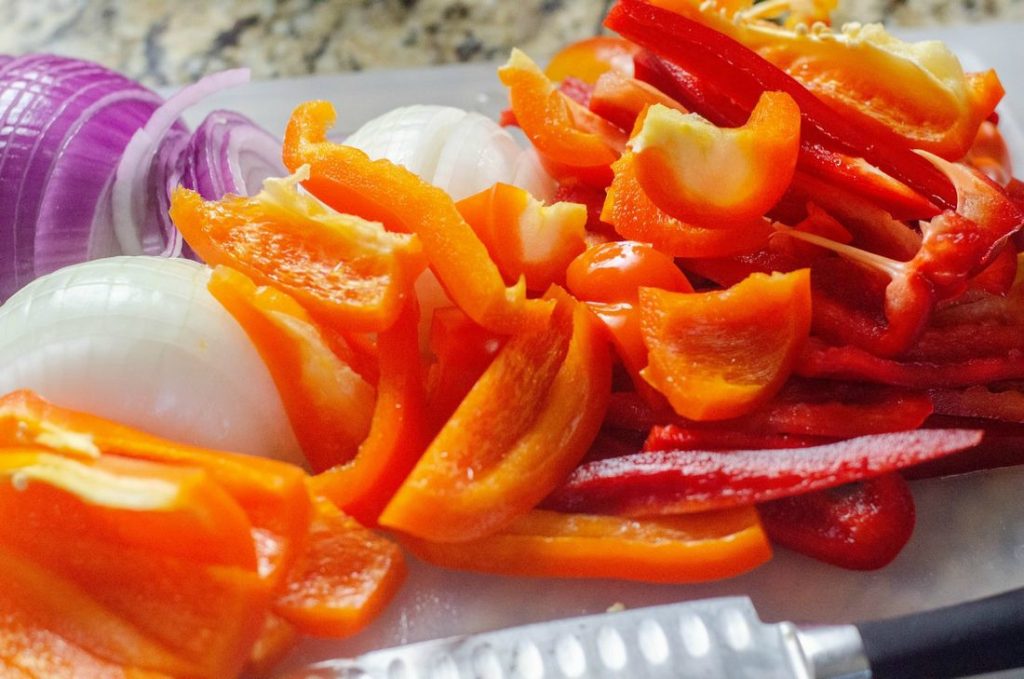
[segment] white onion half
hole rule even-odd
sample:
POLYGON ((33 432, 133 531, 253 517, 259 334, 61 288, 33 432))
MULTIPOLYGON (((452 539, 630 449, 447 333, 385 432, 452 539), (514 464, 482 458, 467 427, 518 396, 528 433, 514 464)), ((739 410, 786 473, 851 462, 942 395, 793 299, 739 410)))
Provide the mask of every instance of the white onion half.
POLYGON ((345 144, 361 149, 374 159, 385 158, 410 170, 424 180, 445 190, 455 200, 460 200, 500 182, 521 186, 540 200, 549 200, 554 191, 554 181, 538 167, 529 173, 521 172, 522 158, 533 151, 524 151, 512 135, 492 120, 480 114, 452 107, 431 105, 414 105, 394 109, 369 121, 346 139, 345 144))
POLYGON ((37 279, 11 297, 0 309, 0 394, 27 387, 60 406, 90 412, 176 441, 301 463, 303 458, 270 374, 242 329, 206 288, 211 269, 189 260, 123 256, 78 264, 37 279))

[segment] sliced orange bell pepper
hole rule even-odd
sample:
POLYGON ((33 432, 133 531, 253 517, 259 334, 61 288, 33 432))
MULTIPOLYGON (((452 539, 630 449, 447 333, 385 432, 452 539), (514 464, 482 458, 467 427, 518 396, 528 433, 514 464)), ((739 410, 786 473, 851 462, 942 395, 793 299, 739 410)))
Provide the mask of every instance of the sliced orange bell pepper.
POLYGON ((507 283, 524 276, 528 290, 544 292, 551 284, 563 284, 565 270, 570 261, 585 249, 584 235, 588 215, 586 206, 578 203, 562 202, 546 205, 534 198, 524 189, 499 182, 492 187, 457 202, 456 207, 486 247, 507 283))
POLYGON ((786 380, 809 335, 811 318, 810 270, 803 269, 785 274, 755 274, 726 290, 697 293, 673 293, 651 288, 641 288, 640 307, 644 340, 649 350, 649 366, 641 373, 648 382, 666 396, 677 414, 695 420, 715 420, 735 417, 751 412, 777 392, 786 380))
POLYGON ((572 42, 554 55, 544 70, 545 76, 556 83, 570 76, 593 85, 602 74, 620 69, 632 71, 632 58, 639 48, 629 41, 613 36, 596 36, 572 42))
POLYGON ((292 297, 271 287, 258 287, 245 275, 227 267, 218 266, 206 286, 243 328, 261 356, 277 386, 293 429, 305 456, 315 473, 351 460, 368 433, 373 412, 374 389, 328 347, 316 324, 292 297))
POLYGON ((613 225, 618 234, 627 239, 650 243, 659 250, 671 256, 692 258, 719 257, 755 251, 767 242, 770 232, 770 224, 762 220, 734 228, 704 228, 673 218, 654 204, 641 186, 636 175, 635 154, 627 151, 613 166, 615 177, 609 188, 600 219, 613 225))
POLYGON ((34 449, 5 448, 0 455, 1 474, 8 482, 0 484, 0 566, 4 575, 3 598, 11 599, 34 630, 60 636, 87 652, 120 665, 178 676, 219 678, 238 674, 259 631, 272 595, 272 583, 258 573, 250 525, 243 512, 204 470, 177 468, 150 462, 109 458, 77 460, 34 449), (196 530, 196 546, 173 544, 188 540, 188 531, 196 530), (212 543, 219 537, 226 538, 223 547, 212 543), (248 539, 247 549, 238 541, 248 539))
POLYGON ((478 323, 499 332, 510 333, 516 329, 524 313, 550 313, 550 304, 526 300, 523 283, 507 289, 500 273, 481 242, 458 212, 451 198, 441 189, 431 186, 409 171, 386 160, 371 161, 361 150, 327 141, 327 132, 335 121, 335 110, 329 102, 313 101, 301 105, 294 111, 285 134, 284 163, 292 170, 310 164, 310 177, 303 183, 313 194, 336 209, 382 222, 388 229, 416 234, 434 272, 453 301, 478 323))
POLYGON ((488 331, 476 324, 457 307, 444 307, 435 310, 431 325, 429 342, 431 351, 436 358, 428 377, 428 416, 432 431, 438 431, 450 417, 490 364, 504 343, 505 338, 488 331))
POLYGON ((762 95, 745 125, 738 128, 718 128, 695 114, 687 114, 659 105, 649 108, 640 128, 630 141, 635 160, 637 179, 654 204, 675 218, 707 228, 736 227, 758 220, 777 203, 791 183, 800 149, 800 110, 789 95, 779 92, 767 92, 762 95))
POLYGON ((416 463, 428 442, 425 408, 424 373, 419 347, 418 332, 419 312, 416 303, 410 303, 393 326, 379 335, 380 375, 370 432, 354 459, 317 475, 310 482, 314 492, 333 501, 336 505, 366 525, 375 525, 380 513, 416 463))
POLYGON ((363 527, 322 498, 315 504, 316 510, 303 557, 291 571, 283 593, 274 602, 274 612, 304 634, 339 638, 352 635, 370 623, 391 599, 405 578, 405 566, 402 552, 399 546, 363 527))
POLYGON ((680 583, 700 582, 735 576, 761 565, 771 557, 771 549, 754 508, 747 508, 697 515, 638 519, 534 510, 516 519, 501 532, 470 542, 445 544, 407 537, 402 542, 419 558, 443 567, 513 575, 573 578, 610 578, 651 582, 680 583))
POLYGON ((685 107, 649 83, 628 76, 618 71, 613 70, 602 74, 596 81, 589 103, 590 110, 624 130, 633 130, 637 120, 647 107, 658 104, 686 113, 685 107))
POLYGON ((425 264, 418 239, 407 235, 387 233, 382 226, 350 215, 338 214, 312 197, 298 191, 297 183, 306 176, 302 171, 291 178, 266 180, 263 191, 253 198, 229 196, 219 201, 205 201, 199 194, 180 187, 174 191, 169 215, 192 248, 211 266, 223 264, 238 270, 262 285, 272 285, 297 298, 311 313, 347 330, 381 331, 393 322, 425 264))
POLYGON ((291 651, 298 639, 298 633, 292 625, 279 616, 271 612, 266 615, 261 633, 254 644, 243 672, 245 676, 261 677, 272 676, 275 666, 291 651))
POLYGON ((16 391, 0 398, 0 447, 21 446, 44 447, 66 456, 88 459, 102 454, 157 462, 173 466, 204 469, 242 508, 252 524, 261 574, 275 581, 281 579, 296 558, 311 517, 311 507, 305 483, 306 475, 297 467, 277 461, 226 452, 216 452, 168 441, 98 417, 58 407, 29 391, 16 391))
POLYGON ((449 542, 471 540, 492 533, 533 507, 580 461, 601 427, 610 389, 611 369, 607 346, 594 319, 583 305, 576 304, 562 292, 551 322, 512 336, 425 452, 418 464, 381 515, 380 524, 426 539, 449 542))
POLYGON ((653 287, 676 292, 692 292, 693 288, 684 274, 675 264, 673 259, 646 243, 628 240, 599 243, 589 248, 570 263, 566 272, 567 284, 570 291, 580 300, 612 303, 637 301, 640 287, 653 287))
POLYGON ((546 170, 559 180, 575 179, 597 186, 606 186, 612 177, 610 165, 620 154, 626 141, 626 135, 617 128, 560 92, 537 65, 524 52, 514 49, 508 62, 498 70, 499 77, 509 90, 511 108, 517 123, 536 149, 546 170))

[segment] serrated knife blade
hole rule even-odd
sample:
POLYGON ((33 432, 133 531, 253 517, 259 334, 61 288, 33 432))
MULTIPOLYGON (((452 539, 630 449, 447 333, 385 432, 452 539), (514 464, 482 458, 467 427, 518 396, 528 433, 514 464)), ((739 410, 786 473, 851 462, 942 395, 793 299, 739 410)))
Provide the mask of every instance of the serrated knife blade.
POLYGON ((325 661, 291 673, 280 679, 737 679, 883 679, 891 677, 940 679, 1024 666, 1024 588, 985 599, 894 619, 859 624, 801 627, 789 622, 763 623, 747 597, 716 598, 545 622, 471 635, 452 637, 371 652, 355 658, 325 661))

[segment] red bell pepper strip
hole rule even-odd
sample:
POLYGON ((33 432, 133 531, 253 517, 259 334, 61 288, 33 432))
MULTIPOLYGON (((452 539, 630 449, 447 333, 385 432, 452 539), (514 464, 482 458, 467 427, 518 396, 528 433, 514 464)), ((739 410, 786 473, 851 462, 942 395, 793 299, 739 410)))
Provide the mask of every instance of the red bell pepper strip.
POLYGON ((935 389, 930 392, 935 408, 935 413, 939 415, 973 418, 980 418, 1024 424, 1024 393, 1017 389, 994 390, 984 385, 974 385, 961 390, 945 389, 935 389))
POLYGON ((650 582, 677 583, 701 582, 735 576, 759 566, 771 557, 771 548, 761 529, 756 513, 750 507, 696 515, 632 519, 534 510, 516 519, 501 532, 468 542, 456 543, 438 543, 407 537, 402 542, 419 558, 444 567, 510 575, 573 578, 609 578, 650 582))
POLYGON ((907 483, 898 473, 892 473, 842 486, 764 503, 758 506, 766 532, 774 543, 839 567, 856 570, 873 570, 881 568, 892 562, 909 540, 913 532, 916 517, 913 496, 907 483))
POLYGON ((371 161, 362 151, 328 141, 326 135, 335 120, 334 106, 322 100, 301 104, 294 112, 287 128, 284 143, 284 162, 287 167, 296 169, 306 164, 310 165, 310 176, 303 184, 319 199, 338 210, 350 212, 382 223, 390 230, 416 233, 433 270, 454 302, 478 323, 495 331, 508 333, 518 328, 523 315, 535 312, 542 315, 550 314, 550 303, 525 299, 525 290, 522 283, 508 289, 484 246, 458 212, 452 199, 443 191, 424 182, 411 172, 386 160, 371 161))
POLYGON ((428 426, 425 408, 424 370, 420 356, 418 333, 419 309, 415 303, 409 303, 393 326, 379 335, 380 361, 380 376, 369 435, 351 461, 324 471, 311 479, 310 484, 315 493, 331 500, 340 508, 366 525, 374 526, 380 513, 416 463, 428 441, 428 426))
POLYGON ((618 71, 612 70, 601 75, 594 85, 588 104, 591 111, 626 131, 633 130, 640 115, 647 107, 658 104, 686 113, 686 108, 649 83, 628 76, 618 71))
POLYGON ((611 378, 611 360, 596 321, 584 305, 575 303, 566 293, 557 294, 558 304, 552 322, 512 336, 427 449, 419 462, 381 515, 381 524, 421 538, 445 542, 467 541, 493 533, 533 507, 559 483, 583 457, 596 436, 605 413, 611 378))
POLYGON ((220 265, 212 274, 207 287, 243 328, 264 361, 281 396, 293 430, 311 469, 318 472, 350 460, 368 433, 373 412, 374 390, 347 364, 331 351, 316 323, 292 297, 271 287, 258 286, 242 273, 220 265))
MULTIPOLYGON (((955 205, 955 195, 949 183, 913 153, 904 141, 894 134, 868 128, 854 121, 841 117, 793 78, 736 40, 694 20, 639 0, 620 0, 608 14, 604 25, 630 40, 676 63, 700 79, 714 82, 726 89, 728 96, 749 113, 758 97, 765 91, 780 91, 789 94, 801 109, 803 137, 808 144, 820 144, 831 150, 860 157, 922 194, 941 208, 948 209, 955 205)), ((670 92, 668 94, 693 110, 700 111, 670 92)))
POLYGON ((723 426, 711 427, 687 425, 668 424, 653 426, 641 449, 647 452, 655 451, 688 450, 722 451, 752 449, 787 449, 807 447, 829 443, 834 439, 812 436, 805 436, 744 431, 723 426))
POLYGON ((373 620, 393 597, 404 579, 405 573, 404 559, 399 546, 363 527, 353 519, 340 512, 328 501, 319 498, 303 555, 291 572, 282 592, 274 602, 273 611, 304 634, 342 638, 358 632, 373 620))
POLYGON ((902 471, 902 475, 909 480, 942 477, 970 473, 976 471, 1024 464, 1024 433, 1018 423, 1010 423, 974 418, 938 416, 931 417, 926 425, 930 428, 967 427, 984 432, 984 437, 980 444, 967 450, 945 457, 926 462, 902 471))
POLYGON ((914 431, 870 435, 814 447, 785 450, 705 451, 674 451, 650 452, 587 463, 578 468, 544 503, 545 508, 561 511, 581 511, 629 516, 645 516, 696 512, 747 505, 833 487, 900 469, 969 448, 982 440, 982 431, 923 429, 914 431))
POLYGON ((812 338, 794 366, 794 373, 807 377, 873 382, 917 389, 956 388, 1007 380, 1024 379, 1024 355, 1018 353, 1005 356, 983 357, 945 363, 904 361, 882 358, 854 346, 830 347, 812 338))

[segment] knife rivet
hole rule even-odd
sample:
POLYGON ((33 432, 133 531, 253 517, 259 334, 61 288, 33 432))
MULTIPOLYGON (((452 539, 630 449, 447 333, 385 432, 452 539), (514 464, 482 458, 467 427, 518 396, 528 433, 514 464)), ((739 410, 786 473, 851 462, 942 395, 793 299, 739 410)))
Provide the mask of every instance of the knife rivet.
POLYGON ((586 656, 582 644, 574 635, 564 635, 558 639, 555 645, 555 656, 561 671, 567 677, 574 678, 583 676, 586 670, 586 656))
POLYGON ((722 633, 729 645, 736 650, 741 650, 751 645, 752 638, 750 627, 743 613, 735 609, 729 609, 722 612, 719 621, 722 633))
POLYGON ((512 668, 512 676, 516 679, 541 679, 545 676, 544 661, 540 651, 535 644, 530 641, 522 641, 517 645, 512 668))
POLYGON ((610 627, 602 626, 597 633, 596 639, 599 656, 606 667, 613 670, 619 670, 626 666, 628 658, 625 643, 618 631, 610 627))
POLYGON ((684 646, 691 656, 698 658, 704 656, 710 651, 711 645, 709 632, 703 620, 698 615, 691 614, 683 616, 680 620, 680 632, 684 646))
POLYGON ((484 644, 475 648, 472 655, 473 659, 472 661, 476 679, 503 679, 504 675, 501 663, 497 654, 493 647, 488 644, 484 644))

